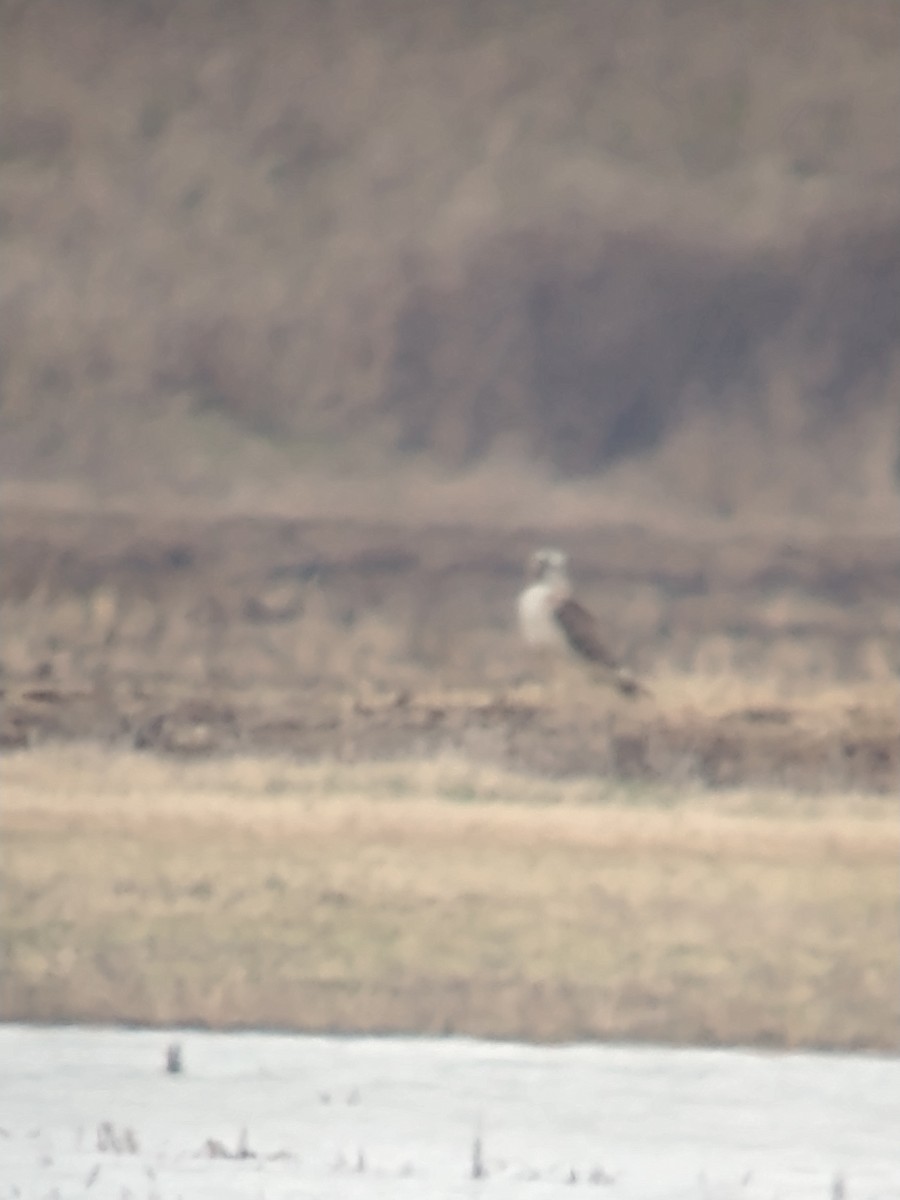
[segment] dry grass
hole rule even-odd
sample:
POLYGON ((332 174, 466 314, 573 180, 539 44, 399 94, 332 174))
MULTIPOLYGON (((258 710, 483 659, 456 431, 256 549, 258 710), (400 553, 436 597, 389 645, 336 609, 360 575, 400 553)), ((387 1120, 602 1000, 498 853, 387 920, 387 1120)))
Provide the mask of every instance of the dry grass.
POLYGON ((533 520, 553 505, 591 520, 598 509, 783 519, 891 521, 897 497, 897 334, 898 30, 892 0, 666 4, 526 5, 504 0, 483 9, 390 0, 324 6, 305 0, 251 0, 238 9, 203 0, 191 5, 35 1, 0 6, 5 95, 0 130, 0 217, 4 474, 92 498, 214 495, 297 509, 333 489, 355 513, 504 509, 533 520), (610 470, 604 489, 550 494, 540 479, 610 470), (474 464, 492 452, 489 472, 448 485, 434 471, 474 464), (350 493, 344 477, 367 475, 350 493))
POLYGON ((7 510, 2 533, 0 589, 4 635, 0 672, 0 744, 9 747, 83 738, 180 754, 268 752, 348 761, 423 758, 450 752, 482 762, 551 776, 602 775, 713 786, 777 785, 807 792, 896 790, 900 753, 896 652, 900 617, 895 604, 899 544, 895 538, 686 538, 627 524, 566 532, 583 599, 600 614, 607 642, 651 688, 652 698, 629 705, 573 667, 557 686, 541 686, 515 629, 514 604, 526 553, 548 539, 547 531, 238 517, 219 519, 7 510))
POLYGON ((455 1032, 541 1039, 600 1037, 804 1046, 895 1047, 898 1027, 897 830, 893 801, 870 796, 827 794, 812 805, 785 792, 746 790, 717 794, 583 779, 564 784, 525 778, 455 760, 359 767, 245 759, 188 766, 134 755, 82 750, 45 750, 9 757, 3 770, 5 1017, 44 1020, 124 1020, 340 1030, 455 1032))

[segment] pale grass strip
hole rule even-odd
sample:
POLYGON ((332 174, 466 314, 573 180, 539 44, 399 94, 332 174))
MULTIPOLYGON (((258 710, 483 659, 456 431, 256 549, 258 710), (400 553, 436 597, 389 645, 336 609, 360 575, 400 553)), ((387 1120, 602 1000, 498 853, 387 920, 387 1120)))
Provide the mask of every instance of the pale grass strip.
POLYGON ((637 806, 626 789, 584 781, 554 784, 486 770, 469 769, 459 762, 342 767, 335 764, 300 765, 272 760, 242 759, 186 764, 134 754, 68 748, 18 754, 7 760, 3 773, 3 823, 9 826, 62 825, 75 830, 88 823, 94 829, 141 831, 144 837, 170 837, 174 828, 261 840, 308 838, 387 841, 410 845, 432 841, 542 847, 555 850, 649 853, 668 849, 681 855, 776 861, 820 858, 884 861, 900 854, 900 837, 894 803, 871 797, 837 796, 803 808, 803 816, 791 814, 789 795, 743 790, 720 807, 714 793, 663 794, 661 807, 651 804, 652 788, 637 806), (462 781, 468 790, 464 802, 451 796, 462 781), (402 790, 403 799, 391 797, 391 788, 402 790), (592 788, 600 803, 589 803, 592 788), (489 799, 483 801, 479 778, 489 799))

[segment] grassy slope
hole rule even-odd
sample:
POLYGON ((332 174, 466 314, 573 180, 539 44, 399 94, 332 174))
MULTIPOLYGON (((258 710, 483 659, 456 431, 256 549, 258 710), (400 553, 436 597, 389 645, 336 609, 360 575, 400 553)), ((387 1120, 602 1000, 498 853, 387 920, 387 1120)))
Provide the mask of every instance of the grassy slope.
POLYGON ((447 1031, 530 1038, 628 1037, 680 1042, 742 1042, 790 1046, 893 1047, 897 1030, 896 825, 892 802, 870 798, 822 795, 813 805, 782 794, 746 791, 717 796, 674 789, 661 793, 612 783, 532 781, 458 763, 352 768, 244 760, 190 767, 126 755, 51 750, 14 757, 5 766, 4 843, 5 1016, 18 1018, 268 1025, 304 1029, 447 1031))
POLYGON ((893 497, 896 450, 896 249, 898 30, 892 3, 628 4, 529 6, 504 0, 485 8, 388 0, 333 6, 256 0, 243 6, 36 2, 0 8, 6 96, 0 121, 4 468, 23 479, 78 480, 92 487, 233 491, 244 479, 262 486, 310 469, 380 471, 403 448, 454 469, 492 448, 569 473, 638 457, 612 491, 729 514, 757 506, 820 513, 858 504, 878 512, 893 497))

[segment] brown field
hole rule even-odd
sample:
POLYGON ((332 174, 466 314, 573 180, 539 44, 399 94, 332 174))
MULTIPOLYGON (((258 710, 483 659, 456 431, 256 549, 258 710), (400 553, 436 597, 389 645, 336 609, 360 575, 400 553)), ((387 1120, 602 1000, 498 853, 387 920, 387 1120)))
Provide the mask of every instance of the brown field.
POLYGON ((897 786, 900 722, 896 683, 900 541, 886 538, 690 537, 632 527, 537 531, 240 517, 211 519, 11 510, 4 519, 0 589, 4 634, 2 740, 8 748, 82 738, 185 755, 261 751, 344 761, 458 755, 492 765, 550 775, 602 774, 637 780, 719 787, 749 784, 816 790, 892 791, 897 786), (625 703, 574 670, 556 686, 543 686, 518 644, 512 613, 526 551, 549 535, 570 548, 585 597, 601 613, 608 638, 653 690, 649 699, 625 703))
POLYGON ((898 541, 880 538, 719 536, 616 526, 537 531, 256 517, 171 516, 8 510, 2 531, 4 936, 6 1017, 472 1033, 545 1039, 599 1037, 882 1048, 896 1045, 898 989, 896 794, 900 732, 896 679, 898 541), (653 691, 650 699, 622 700, 573 671, 554 686, 533 678, 513 630, 512 609, 526 549, 550 537, 566 545, 611 638, 653 691))
POLYGON ((900 140, 900 30, 893 0, 530 5, 291 0, 0 3, 0 507, 0 730, 12 875, 4 900, 12 969, 6 994, 15 1014, 292 1025, 887 1046, 896 1027, 895 846, 888 809, 900 777, 898 485, 900 481, 900 140), (628 704, 572 670, 551 682, 535 677, 511 620, 526 552, 559 543, 610 641, 652 694, 628 704))
POLYGON ((327 1030, 450 1032, 534 1039, 632 1038, 664 1041, 894 1049, 898 1030, 896 868, 900 840, 892 801, 848 794, 822 796, 804 812, 791 794, 746 789, 715 798, 691 788, 632 787, 615 781, 542 782, 450 760, 418 766, 300 766, 284 758, 185 765, 127 753, 48 749, 14 755, 5 766, 4 1015, 12 1019, 126 1021, 327 1030))

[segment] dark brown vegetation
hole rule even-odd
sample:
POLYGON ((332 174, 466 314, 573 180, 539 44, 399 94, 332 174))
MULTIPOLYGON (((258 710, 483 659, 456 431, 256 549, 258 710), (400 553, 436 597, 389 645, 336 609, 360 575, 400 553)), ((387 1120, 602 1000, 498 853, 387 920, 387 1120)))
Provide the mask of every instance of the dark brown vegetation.
POLYGON ((601 613, 607 636, 653 691, 651 699, 625 700, 574 671, 559 689, 538 688, 515 631, 513 608, 526 554, 544 535, 538 531, 255 518, 186 519, 19 511, 7 513, 2 544, 3 690, 2 740, 8 748, 72 737, 191 755, 254 749, 347 760, 430 757, 442 753, 549 775, 605 774, 640 780, 885 791, 897 787, 900 735, 896 680, 900 543, 896 538, 822 537, 781 542, 760 535, 710 540, 615 526, 566 532, 583 595, 601 613))
POLYGON ((2 465, 8 479, 76 482, 101 493, 231 491, 248 482, 289 490, 298 472, 383 471, 406 456, 454 470, 493 455, 565 476, 611 471, 616 494, 686 511, 884 517, 896 499, 900 310, 900 25, 893 0, 721 3, 717 0, 486 5, 357 0, 339 5, 271 0, 2 3, 4 101, 0 126, 0 296, 2 465))

